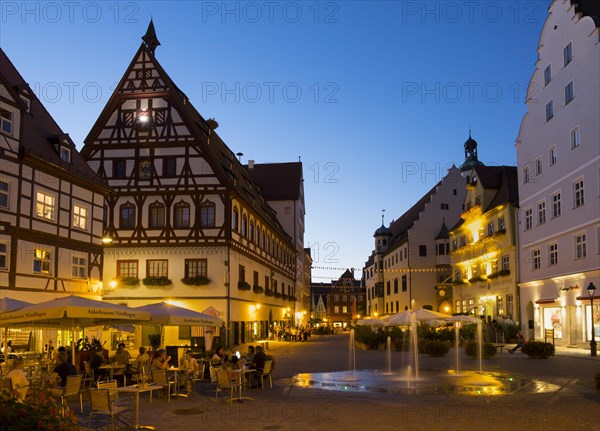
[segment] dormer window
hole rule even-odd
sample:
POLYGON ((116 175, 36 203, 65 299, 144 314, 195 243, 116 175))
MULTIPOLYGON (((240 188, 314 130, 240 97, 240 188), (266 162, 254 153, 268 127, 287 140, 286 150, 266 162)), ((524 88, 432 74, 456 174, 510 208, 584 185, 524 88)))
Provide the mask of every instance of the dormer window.
POLYGON ((22 94, 20 96, 21 100, 26 107, 26 113, 30 113, 31 107, 31 103, 30 99, 26 96, 22 94))
POLYGON ((68 148, 64 146, 61 146, 60 149, 60 157, 62 161, 69 163, 71 162, 71 150, 68 148))
POLYGON ((7 110, 0 108, 0 131, 6 133, 10 135, 12 135, 13 131, 13 113, 7 110))

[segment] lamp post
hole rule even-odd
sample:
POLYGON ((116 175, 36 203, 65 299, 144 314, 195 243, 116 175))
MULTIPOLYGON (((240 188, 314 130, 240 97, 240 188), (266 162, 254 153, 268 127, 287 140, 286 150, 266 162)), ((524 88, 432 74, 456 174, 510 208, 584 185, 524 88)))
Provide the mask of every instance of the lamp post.
POLYGON ((591 281, 587 287, 587 291, 590 298, 591 308, 591 337, 590 346, 591 356, 593 357, 597 356, 597 344, 595 340, 594 316, 594 309, 593 300, 596 289, 596 287, 591 281))

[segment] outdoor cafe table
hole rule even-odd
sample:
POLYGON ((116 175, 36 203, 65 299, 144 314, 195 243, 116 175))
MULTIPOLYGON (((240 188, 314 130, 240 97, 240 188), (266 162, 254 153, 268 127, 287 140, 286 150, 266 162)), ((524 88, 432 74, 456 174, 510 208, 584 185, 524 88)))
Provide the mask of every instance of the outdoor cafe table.
POLYGON ((246 381, 246 376, 253 374, 255 370, 243 367, 243 369, 235 370, 230 370, 232 373, 237 374, 237 378, 239 379, 239 397, 235 400, 242 402, 246 400, 251 401, 255 400, 253 398, 244 396, 243 393, 246 381))
MULTIPOLYGON (((133 425, 134 429, 153 429, 153 427, 139 425, 139 399, 140 393, 147 392, 152 393, 153 390, 160 390, 164 387, 157 385, 149 384, 141 389, 139 385, 133 385, 121 387, 117 388, 117 391, 123 393, 130 393, 135 394, 135 402, 134 421, 133 425)), ((151 400, 152 394, 150 394, 150 402, 151 400)))
POLYGON ((113 380, 115 371, 122 370, 126 366, 118 364, 114 363, 116 364, 104 364, 100 366, 99 365, 99 369, 104 370, 109 370, 109 376, 110 380, 113 380))

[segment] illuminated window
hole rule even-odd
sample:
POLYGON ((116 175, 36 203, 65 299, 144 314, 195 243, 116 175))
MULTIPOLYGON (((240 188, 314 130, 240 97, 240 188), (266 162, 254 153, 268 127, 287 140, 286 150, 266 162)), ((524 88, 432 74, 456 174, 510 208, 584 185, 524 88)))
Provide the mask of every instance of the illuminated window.
POLYGON ((55 204, 55 196, 42 192, 37 192, 36 197, 36 213, 37 217, 43 218, 49 220, 54 220, 55 204))
POLYGON ((84 230, 86 229, 87 219, 87 209, 83 207, 78 205, 73 205, 73 227, 84 230))
POLYGON ((50 269, 51 255, 49 251, 41 249, 35 249, 34 254, 33 268, 33 272, 35 273, 50 274, 50 269))
POLYGON ((72 256, 72 278, 87 278, 87 259, 84 257, 80 257, 72 256))
MULTIPOLYGON (((335 314, 339 314, 340 307, 338 306, 334 306, 334 312, 335 314)), ((387 307, 387 304, 386 305, 387 307)))
POLYGON ((138 260, 117 260, 117 278, 138 278, 138 260))

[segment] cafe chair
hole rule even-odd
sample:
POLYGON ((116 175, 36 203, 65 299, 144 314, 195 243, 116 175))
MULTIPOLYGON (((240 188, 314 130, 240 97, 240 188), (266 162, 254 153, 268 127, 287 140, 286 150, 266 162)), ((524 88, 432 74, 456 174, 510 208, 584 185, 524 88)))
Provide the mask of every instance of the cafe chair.
POLYGON ((84 366, 83 379, 82 379, 84 386, 87 386, 87 388, 91 388, 93 386, 94 380, 94 373, 89 362, 90 361, 84 361, 84 366))
MULTIPOLYGON (((116 405, 111 402, 111 394, 109 389, 102 389, 92 388, 90 391, 90 405, 91 405, 89 422, 88 426, 91 430, 92 420, 94 416, 100 416, 107 417, 111 420, 109 424, 111 429, 116 430, 118 424, 126 425, 127 429, 132 428, 133 411, 129 407, 116 405), (130 418, 128 422, 124 416, 129 413, 130 418)), ((99 429, 97 427, 93 429, 99 429)))
POLYGON ((240 373, 235 373, 225 369, 216 369, 216 375, 217 379, 216 396, 215 401, 217 401, 219 392, 223 391, 224 392, 228 390, 230 395, 230 399, 225 401, 229 403, 234 400, 234 392, 239 391, 241 384, 240 373))
POLYGON ((116 405, 124 405, 132 401, 133 397, 127 397, 127 399, 121 399, 118 390, 118 385, 116 380, 109 380, 105 381, 101 381, 97 382, 97 389, 105 389, 109 390, 110 395, 112 403, 116 405))
POLYGON ((144 383, 143 377, 150 377, 150 361, 143 361, 138 363, 137 369, 134 366, 131 370, 131 375, 132 381, 139 383, 144 383))
POLYGON ((270 388, 272 388, 272 378, 271 376, 273 368, 273 361, 268 359, 265 363, 264 368, 262 374, 260 374, 261 384, 262 389, 264 390, 264 379, 268 377, 270 385, 270 388))
POLYGON ((176 382, 168 380, 167 370, 152 370, 152 379, 154 384, 160 386, 167 389, 167 397, 169 403, 170 401, 171 392, 171 388, 176 382))
POLYGON ((83 398, 81 390, 82 375, 78 374, 76 375, 67 376, 65 386, 62 393, 60 397, 61 406, 63 417, 67 413, 69 409, 68 404, 68 397, 74 396, 78 396, 80 401, 80 409, 83 414, 83 398))

